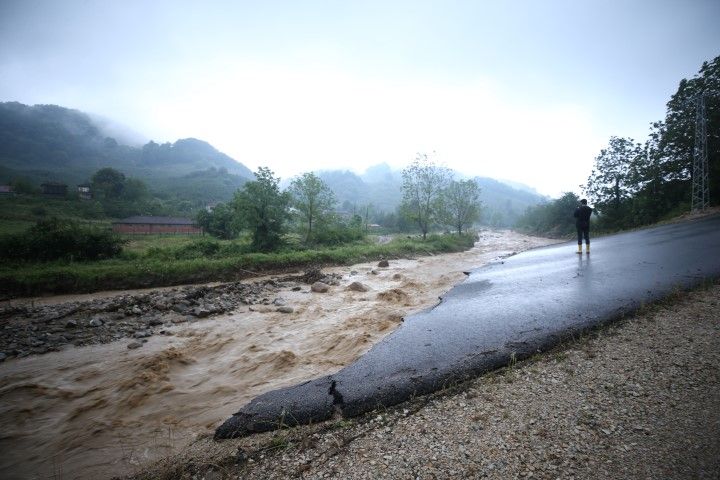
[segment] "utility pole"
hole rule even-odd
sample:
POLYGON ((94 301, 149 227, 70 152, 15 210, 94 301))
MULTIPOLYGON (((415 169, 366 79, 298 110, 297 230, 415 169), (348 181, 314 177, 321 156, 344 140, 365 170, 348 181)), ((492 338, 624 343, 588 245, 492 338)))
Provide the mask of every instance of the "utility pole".
POLYGON ((693 162, 692 187, 692 198, 691 211, 696 212, 704 211, 709 206, 709 173, 707 143, 707 121, 705 99, 704 93, 699 93, 695 100, 696 104, 695 140, 693 162))

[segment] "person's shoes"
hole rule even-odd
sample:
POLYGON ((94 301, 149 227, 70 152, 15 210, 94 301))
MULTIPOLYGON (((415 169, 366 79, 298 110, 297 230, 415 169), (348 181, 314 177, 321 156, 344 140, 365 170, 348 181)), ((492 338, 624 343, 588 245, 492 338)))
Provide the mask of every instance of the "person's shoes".
POLYGON ((588 244, 586 244, 586 254, 590 254, 590 245, 588 244))
POLYGON ((582 254, 582 245, 580 244, 578 244, 577 254, 582 254))

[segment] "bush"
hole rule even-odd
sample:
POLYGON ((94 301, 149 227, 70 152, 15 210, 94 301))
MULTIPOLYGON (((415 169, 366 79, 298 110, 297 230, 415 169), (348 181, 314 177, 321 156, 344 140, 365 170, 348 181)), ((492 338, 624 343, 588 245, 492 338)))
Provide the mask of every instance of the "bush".
POLYGON ((41 220, 24 232, 19 234, 10 235, 0 239, 0 258, 7 260, 34 261, 72 260, 81 261, 96 260, 114 257, 121 252, 123 241, 108 230, 84 227, 74 222, 68 221, 61 221, 56 218, 51 218, 47 220, 41 220))

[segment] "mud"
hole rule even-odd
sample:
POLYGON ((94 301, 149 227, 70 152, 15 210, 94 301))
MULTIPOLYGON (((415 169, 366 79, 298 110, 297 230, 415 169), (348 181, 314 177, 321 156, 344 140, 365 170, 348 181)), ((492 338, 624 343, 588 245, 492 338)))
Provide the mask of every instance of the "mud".
MULTIPOLYGON (((226 297, 229 308, 203 316, 185 315, 193 320, 174 324, 178 312, 171 309, 147 314, 161 321, 140 349, 128 349, 128 335, 79 346, 68 344, 43 355, 12 356, 0 364, 0 452, 0 478, 104 478, 132 472, 142 465, 185 447, 195 439, 212 435, 214 428, 244 403, 264 392, 332 373, 354 361, 398 326, 404 316, 434 305, 441 294, 464 278, 464 271, 512 253, 553 241, 504 232, 484 231, 475 247, 467 252, 393 261, 384 269, 373 263, 327 269, 322 274, 331 284, 329 293, 313 293, 305 282, 285 278, 263 279, 233 287, 240 290, 263 284, 262 290, 252 294, 253 304, 226 297), (353 281, 368 287, 366 292, 346 290, 353 281), (292 307, 292 314, 277 311, 281 306, 292 307)), ((63 296, 58 304, 43 298, 43 305, 20 305, 26 313, 7 314, 0 325, 13 325, 7 332, 35 325, 34 335, 42 334, 42 327, 56 320, 33 322, 34 307, 68 311, 85 302, 117 302, 117 293, 77 298, 63 296)), ((125 297, 187 295, 193 288, 135 292, 125 297)), ((226 286, 202 286, 206 298, 217 290, 220 299, 226 286)), ((83 307, 61 318, 65 324, 72 315, 85 315, 83 307)), ((146 314, 130 314, 124 318, 146 318, 146 314)), ((89 322, 90 316, 78 319, 79 326, 89 322)), ((81 330, 96 332, 99 327, 86 327, 81 330)))

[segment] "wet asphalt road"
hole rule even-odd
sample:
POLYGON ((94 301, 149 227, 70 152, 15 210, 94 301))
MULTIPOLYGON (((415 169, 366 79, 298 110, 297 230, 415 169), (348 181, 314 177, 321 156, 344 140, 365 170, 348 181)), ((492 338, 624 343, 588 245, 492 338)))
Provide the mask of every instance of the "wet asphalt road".
POLYGON ((643 304, 657 300, 679 289, 687 289, 710 279, 720 278, 720 215, 703 219, 614 235, 592 240, 591 255, 575 253, 576 243, 572 242, 531 250, 470 272, 466 281, 450 290, 434 308, 405 318, 403 325, 351 365, 333 375, 264 394, 253 400, 216 430, 216 438, 227 438, 277 428, 280 424, 289 425, 326 420, 337 414, 349 417, 404 401, 416 395, 437 390, 451 382, 467 378, 508 364, 514 358, 520 359, 544 350, 583 330, 617 319, 634 311, 643 304))

